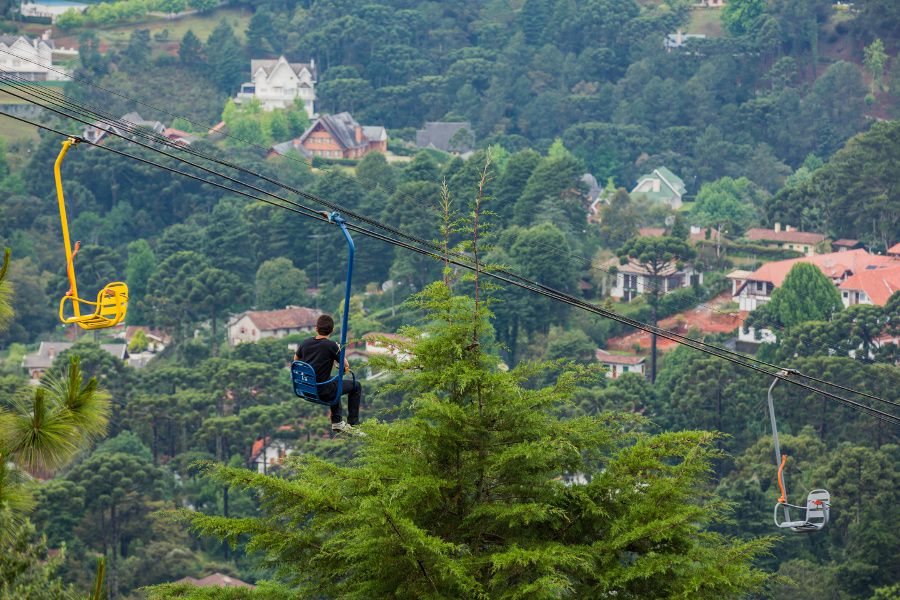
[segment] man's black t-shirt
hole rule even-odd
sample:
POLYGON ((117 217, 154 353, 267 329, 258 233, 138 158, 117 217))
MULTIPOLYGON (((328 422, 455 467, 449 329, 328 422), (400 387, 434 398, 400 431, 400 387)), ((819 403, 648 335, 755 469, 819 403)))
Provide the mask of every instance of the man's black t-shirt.
POLYGON ((328 339, 307 338, 298 347, 296 353, 299 358, 312 366, 316 374, 316 381, 320 383, 331 378, 331 374, 332 368, 339 357, 339 347, 337 343, 328 339))

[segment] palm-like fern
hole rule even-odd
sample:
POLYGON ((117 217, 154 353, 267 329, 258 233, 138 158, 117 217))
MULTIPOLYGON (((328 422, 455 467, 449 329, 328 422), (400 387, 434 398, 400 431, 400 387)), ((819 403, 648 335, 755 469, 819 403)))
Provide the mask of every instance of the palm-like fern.
POLYGON ((13 398, 5 409, 0 409, 0 452, 17 464, 29 470, 45 472, 59 468, 72 459, 79 449, 102 436, 106 429, 110 407, 110 399, 108 394, 98 389, 96 380, 92 378, 84 385, 78 357, 71 357, 68 370, 60 376, 47 376, 39 387, 24 390, 13 398))

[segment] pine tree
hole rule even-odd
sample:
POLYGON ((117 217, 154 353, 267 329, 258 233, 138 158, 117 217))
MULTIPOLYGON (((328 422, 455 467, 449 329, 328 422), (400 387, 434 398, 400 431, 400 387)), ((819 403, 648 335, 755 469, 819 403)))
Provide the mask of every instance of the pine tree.
POLYGON ((207 475, 230 486, 255 490, 261 500, 261 516, 236 520, 186 511, 179 514, 195 531, 237 543, 242 540, 303 597, 378 598, 528 598, 593 597, 647 598, 678 597, 705 598, 737 597, 760 587, 766 577, 751 562, 769 546, 770 540, 739 541, 705 530, 727 512, 725 505, 705 491, 716 435, 697 431, 651 435, 640 433, 641 417, 617 414, 561 420, 555 407, 566 402, 578 384, 598 375, 587 368, 565 370, 550 387, 529 390, 525 382, 548 372, 547 364, 501 370, 486 310, 439 281, 416 296, 412 303, 429 316, 426 327, 406 329, 405 362, 385 360, 398 377, 394 389, 406 392, 408 417, 388 423, 371 421, 363 427, 368 436, 354 443, 356 458, 348 464, 334 464, 308 454, 291 460, 286 478, 267 477, 244 469, 207 465, 207 475))

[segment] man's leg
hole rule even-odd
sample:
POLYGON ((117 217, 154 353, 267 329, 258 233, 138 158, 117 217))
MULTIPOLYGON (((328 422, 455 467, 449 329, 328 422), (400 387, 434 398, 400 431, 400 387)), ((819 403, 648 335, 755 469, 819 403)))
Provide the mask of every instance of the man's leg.
POLYGON ((348 394, 348 424, 356 426, 359 422, 359 414, 362 397, 362 388, 360 383, 351 378, 344 378, 342 393, 348 394))
MULTIPOLYGON (((326 402, 334 399, 337 390, 336 387, 336 383, 332 383, 325 386, 321 386, 319 389, 319 398, 326 402)), ((342 409, 340 399, 330 406, 330 417, 331 423, 338 423, 342 421, 342 409)))

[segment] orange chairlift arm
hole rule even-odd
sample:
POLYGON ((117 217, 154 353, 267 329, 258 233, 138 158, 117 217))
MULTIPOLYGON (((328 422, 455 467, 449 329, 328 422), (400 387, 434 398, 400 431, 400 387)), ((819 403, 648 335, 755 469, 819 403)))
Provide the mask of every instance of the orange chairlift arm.
POLYGON ((788 455, 782 455, 781 462, 778 468, 777 475, 777 481, 779 488, 780 492, 780 496, 777 503, 786 503, 786 494, 784 485, 783 480, 783 471, 788 455))

